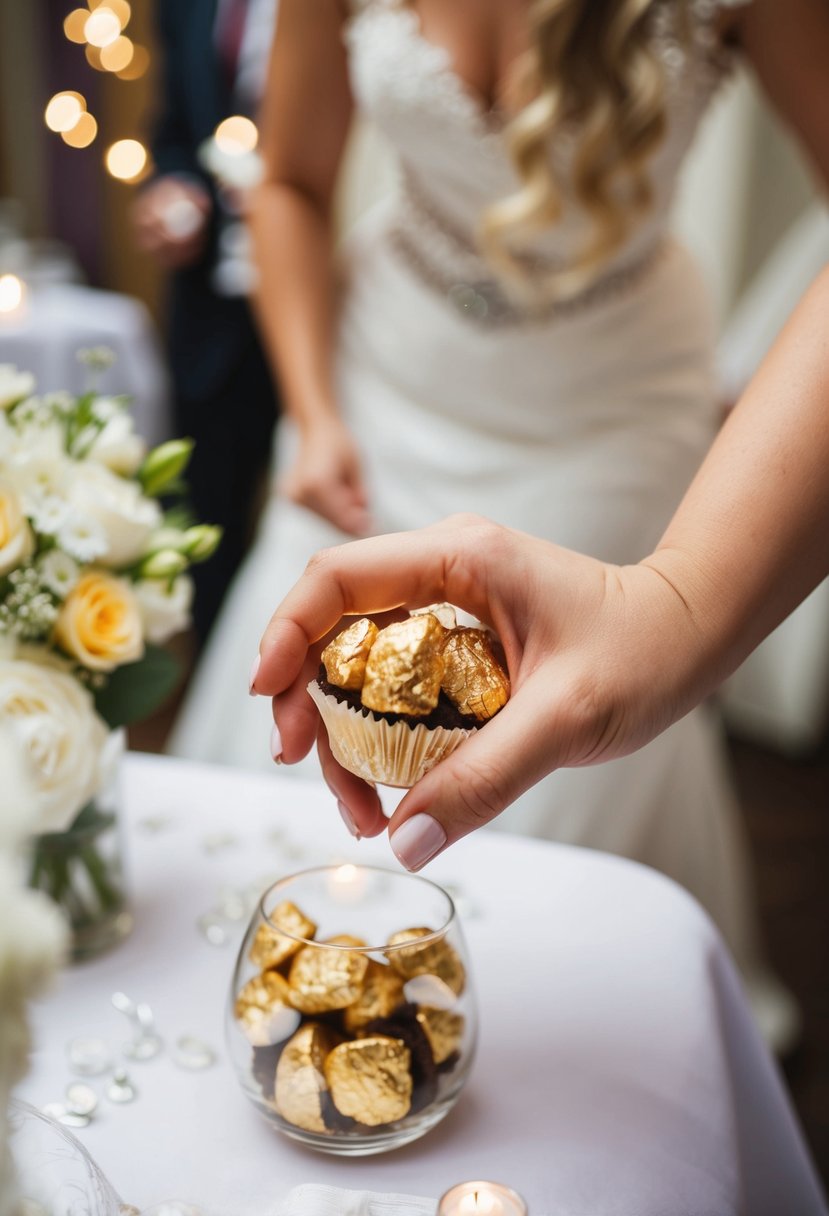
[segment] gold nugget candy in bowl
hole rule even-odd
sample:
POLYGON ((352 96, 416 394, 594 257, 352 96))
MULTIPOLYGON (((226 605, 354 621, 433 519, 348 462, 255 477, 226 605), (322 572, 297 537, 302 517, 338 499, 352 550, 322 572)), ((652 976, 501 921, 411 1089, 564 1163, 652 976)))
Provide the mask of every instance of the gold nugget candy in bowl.
POLYGON ((443 1118, 456 1103, 471 1066, 477 1035, 476 1005, 465 944, 451 897, 438 886, 420 876, 368 866, 344 865, 312 868, 278 881, 266 891, 248 929, 236 964, 227 1009, 227 1045, 242 1088, 259 1111, 284 1134, 313 1148, 341 1155, 365 1155, 390 1150, 420 1137, 443 1118))

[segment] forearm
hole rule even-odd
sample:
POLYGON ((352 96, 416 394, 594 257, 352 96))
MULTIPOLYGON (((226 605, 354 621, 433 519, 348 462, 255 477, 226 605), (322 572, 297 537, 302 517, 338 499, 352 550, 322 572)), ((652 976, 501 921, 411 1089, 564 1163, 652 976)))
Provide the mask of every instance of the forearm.
POLYGON ((827 268, 806 295, 718 437, 654 554, 644 563, 663 575, 685 602, 698 632, 703 659, 694 678, 698 691, 712 687, 731 672, 829 571, 829 272, 827 268))
POLYGON ((261 331, 280 383, 283 399, 290 413, 304 430, 337 414, 332 381, 332 355, 335 290, 331 232, 326 209, 289 184, 275 181, 264 184, 256 193, 251 210, 251 226, 259 275, 255 306, 261 331))

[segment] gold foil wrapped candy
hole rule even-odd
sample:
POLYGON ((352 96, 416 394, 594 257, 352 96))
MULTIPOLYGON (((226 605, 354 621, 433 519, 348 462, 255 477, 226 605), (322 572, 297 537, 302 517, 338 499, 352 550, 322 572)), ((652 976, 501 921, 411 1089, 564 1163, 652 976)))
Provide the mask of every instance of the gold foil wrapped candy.
POLYGON ((415 1016, 425 1033, 430 1045, 435 1064, 441 1065, 459 1051, 462 1042, 465 1023, 463 1016, 446 1010, 425 1007, 421 1007, 415 1016))
POLYGON ((333 1103, 339 1112, 367 1126, 378 1126, 404 1117, 410 1109, 413 1083, 410 1069, 411 1059, 409 1050, 401 1040, 382 1036, 377 1036, 343 1043, 333 1049, 325 1060, 325 1077, 333 1103))
POLYGON ((403 1003, 403 979, 393 968, 373 960, 369 960, 361 993, 354 1002, 345 1009, 343 1015, 343 1024, 348 1033, 355 1033, 376 1018, 389 1016, 399 1004, 403 1003))
POLYGON ((263 923, 258 929, 249 953, 250 960, 264 971, 277 968, 298 952, 303 943, 294 938, 313 939, 317 926, 302 914, 291 901, 283 901, 269 913, 269 923, 263 923), (277 931, 282 928, 283 934, 277 931), (286 937, 286 933, 293 936, 286 937))
POLYGON ((335 637, 322 652, 321 659, 330 683, 347 690, 360 690, 363 685, 368 657, 379 631, 377 626, 367 618, 361 618, 335 637))
POLYGON ((391 625, 379 632, 369 655, 362 692, 362 704, 374 711, 425 716, 437 705, 444 668, 441 650, 445 631, 435 616, 425 613, 391 625))
POLYGON ((459 626, 446 636, 443 647, 444 671, 441 688, 461 713, 473 716, 480 721, 486 721, 495 715, 509 700, 510 687, 509 680, 495 654, 490 636, 483 630, 459 626))
MULTIPOLYGON (((462 962, 456 951, 443 936, 420 945, 416 944, 389 952, 388 957, 391 964, 406 980, 422 975, 433 975, 441 979, 458 997, 463 992, 465 985, 465 970, 462 962)), ((422 927, 401 930, 390 937, 387 946, 398 946, 407 942, 417 943, 418 939, 432 935, 432 930, 422 927)))
POLYGON ((283 1040, 295 1030, 299 1022, 299 1013, 291 1006, 289 985, 283 976, 275 971, 266 971, 252 979, 239 991, 234 1006, 234 1013, 252 1046, 263 1047, 283 1040))
POLYGON ((329 1029, 314 1022, 308 1022, 298 1030, 286 1045, 280 1056, 276 1069, 275 1104, 279 1113, 290 1123, 313 1132, 326 1132, 328 1129, 323 1116, 324 1104, 327 1088, 324 1071, 325 1060, 339 1040, 329 1029))
POLYGON ((305 946, 294 956, 289 975, 290 997, 292 1005, 303 1013, 314 1014, 345 1008, 353 1003, 360 995, 369 960, 364 954, 332 944, 328 950, 321 945, 305 946))

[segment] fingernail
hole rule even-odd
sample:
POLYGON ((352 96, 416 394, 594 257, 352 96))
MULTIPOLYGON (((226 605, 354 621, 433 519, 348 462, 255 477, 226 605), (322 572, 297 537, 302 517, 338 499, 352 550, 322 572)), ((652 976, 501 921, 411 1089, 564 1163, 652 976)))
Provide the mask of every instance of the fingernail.
POLYGON ((415 871, 421 868, 445 846, 447 839, 446 833, 439 822, 425 813, 419 813, 405 821, 394 833, 390 839, 391 846, 398 859, 405 868, 411 871, 415 871))
POLYGON ((271 753, 273 759, 276 764, 282 764, 282 742, 280 733, 276 724, 274 724, 271 731, 270 741, 271 753))
POLYGON ((342 801, 338 799, 337 804, 339 812, 344 823, 349 832, 355 839, 360 840, 362 837, 352 817, 349 809, 342 801))
POLYGON ((261 660, 261 656, 257 655, 252 664, 249 677, 249 695, 253 697, 258 695, 254 685, 259 669, 261 660))

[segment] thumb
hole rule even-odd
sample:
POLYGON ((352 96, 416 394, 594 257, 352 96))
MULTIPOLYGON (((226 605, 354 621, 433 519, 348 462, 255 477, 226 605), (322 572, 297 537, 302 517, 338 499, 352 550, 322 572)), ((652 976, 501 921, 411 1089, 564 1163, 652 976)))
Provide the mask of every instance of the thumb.
POLYGON ((390 844, 400 863, 414 872, 460 838, 495 819, 518 796, 559 765, 561 758, 573 754, 567 743, 573 729, 565 729, 563 719, 557 730, 555 707, 549 704, 550 671, 538 671, 526 681, 497 716, 473 733, 459 748, 422 778, 401 801, 389 823, 390 844))

